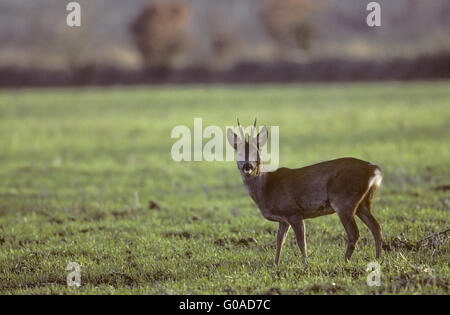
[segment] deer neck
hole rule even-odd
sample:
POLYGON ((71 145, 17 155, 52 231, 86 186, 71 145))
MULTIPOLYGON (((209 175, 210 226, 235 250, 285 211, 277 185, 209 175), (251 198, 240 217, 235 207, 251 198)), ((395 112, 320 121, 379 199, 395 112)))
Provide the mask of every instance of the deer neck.
POLYGON ((265 172, 259 172, 255 175, 251 176, 246 176, 242 175, 243 182, 251 198, 252 198, 259 206, 262 195, 263 189, 266 179, 267 173, 265 172))

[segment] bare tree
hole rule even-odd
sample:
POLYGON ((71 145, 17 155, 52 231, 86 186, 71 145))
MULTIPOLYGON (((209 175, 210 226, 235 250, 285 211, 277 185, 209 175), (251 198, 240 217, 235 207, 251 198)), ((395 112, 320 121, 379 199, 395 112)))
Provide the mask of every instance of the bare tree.
POLYGON ((279 44, 281 49, 285 51, 291 49, 295 49, 308 50, 311 46, 314 35, 314 31, 312 23, 312 14, 317 8, 311 0, 267 0, 262 10, 261 19, 269 35, 279 44))
POLYGON ((141 54, 144 62, 147 67, 168 68, 172 66, 174 58, 187 48, 187 36, 186 27, 187 21, 190 15, 189 10, 186 4, 157 2, 149 5, 142 11, 132 24, 131 29, 135 43, 141 54))

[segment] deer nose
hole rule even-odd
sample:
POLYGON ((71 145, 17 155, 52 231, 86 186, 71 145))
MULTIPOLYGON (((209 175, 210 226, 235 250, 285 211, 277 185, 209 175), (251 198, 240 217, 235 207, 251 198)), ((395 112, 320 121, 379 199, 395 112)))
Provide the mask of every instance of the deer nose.
POLYGON ((247 163, 243 165, 243 169, 244 173, 250 173, 252 170, 252 166, 248 163, 247 163))

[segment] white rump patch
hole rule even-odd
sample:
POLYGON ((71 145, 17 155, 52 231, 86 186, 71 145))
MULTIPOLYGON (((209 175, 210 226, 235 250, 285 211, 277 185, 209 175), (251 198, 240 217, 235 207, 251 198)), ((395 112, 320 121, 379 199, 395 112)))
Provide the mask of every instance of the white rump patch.
POLYGON ((378 187, 381 185, 382 179, 383 178, 380 170, 379 169, 375 169, 374 174, 374 176, 370 178, 369 183, 369 188, 375 185, 378 187))

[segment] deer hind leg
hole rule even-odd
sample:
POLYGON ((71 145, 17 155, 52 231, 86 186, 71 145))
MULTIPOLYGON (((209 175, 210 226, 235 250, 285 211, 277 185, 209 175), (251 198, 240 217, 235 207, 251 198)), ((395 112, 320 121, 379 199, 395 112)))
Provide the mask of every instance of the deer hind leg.
POLYGON ((278 265, 281 253, 282 247, 286 237, 287 233, 289 230, 290 226, 288 223, 280 222, 279 225, 279 227, 277 235, 276 252, 275 261, 274 260, 275 265, 278 265))
POLYGON ((376 258, 380 258, 382 249, 382 235, 381 226, 377 220, 372 213, 372 208, 373 198, 377 188, 376 187, 372 187, 367 194, 358 207, 356 214, 364 223, 369 229, 374 237, 376 249, 376 258))
POLYGON ((341 222, 346 232, 347 236, 347 247, 345 255, 345 261, 348 261, 351 257, 356 247, 356 245, 359 239, 359 232, 354 216, 357 207, 359 202, 356 198, 350 198, 344 201, 340 200, 336 198, 337 200, 330 203, 332 207, 338 215, 341 222))
POLYGON ((353 215, 352 213, 338 213, 340 219, 346 231, 348 240, 347 245, 347 247, 345 255, 345 259, 346 261, 350 260, 351 257, 356 247, 356 245, 359 239, 359 231, 353 215))

